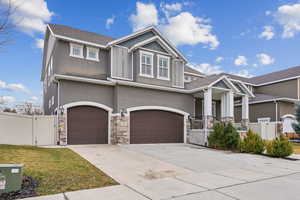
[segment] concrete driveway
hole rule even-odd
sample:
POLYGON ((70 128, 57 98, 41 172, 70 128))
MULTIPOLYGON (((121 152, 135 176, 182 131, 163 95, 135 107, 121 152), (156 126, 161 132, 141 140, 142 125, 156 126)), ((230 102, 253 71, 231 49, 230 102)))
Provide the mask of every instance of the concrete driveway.
MULTIPOLYGON (((121 183, 122 190, 138 195, 137 199, 164 199, 187 200, 205 200, 210 199, 219 200, 231 200, 235 199, 248 200, 253 199, 276 200, 297 199, 300 195, 300 161, 293 161, 282 159, 276 159, 262 156, 246 154, 240 154, 213 150, 192 145, 176 144, 151 144, 147 145, 125 145, 121 146, 101 145, 71 146, 69 147, 96 166, 121 183)), ((126 193, 119 198, 114 198, 113 193, 110 199, 125 199, 126 193)), ((81 198, 86 198, 85 193, 81 193, 81 198)), ((86 195, 91 193, 86 191, 86 195)), ((95 193, 95 197, 99 196, 95 193)))

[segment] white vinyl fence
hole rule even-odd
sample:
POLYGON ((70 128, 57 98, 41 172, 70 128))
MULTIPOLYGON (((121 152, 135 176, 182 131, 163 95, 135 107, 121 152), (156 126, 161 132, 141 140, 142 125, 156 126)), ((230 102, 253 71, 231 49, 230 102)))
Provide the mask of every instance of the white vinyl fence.
POLYGON ((264 123, 249 123, 249 128, 262 137, 262 139, 267 140, 272 140, 276 138, 277 134, 276 135, 277 131, 276 129, 277 127, 277 123, 281 123, 279 122, 268 122, 264 123))
POLYGON ((54 145, 56 140, 55 135, 55 116, 32 116, 24 115, 9 113, 0 113, 0 144, 26 145, 54 145))

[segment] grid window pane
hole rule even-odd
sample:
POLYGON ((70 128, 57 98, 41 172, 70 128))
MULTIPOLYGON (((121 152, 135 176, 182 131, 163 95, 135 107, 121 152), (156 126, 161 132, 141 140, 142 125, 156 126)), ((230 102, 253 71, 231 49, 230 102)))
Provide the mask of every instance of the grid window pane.
POLYGON ((142 65, 141 74, 152 76, 152 56, 147 54, 142 54, 142 60, 141 58, 142 65))

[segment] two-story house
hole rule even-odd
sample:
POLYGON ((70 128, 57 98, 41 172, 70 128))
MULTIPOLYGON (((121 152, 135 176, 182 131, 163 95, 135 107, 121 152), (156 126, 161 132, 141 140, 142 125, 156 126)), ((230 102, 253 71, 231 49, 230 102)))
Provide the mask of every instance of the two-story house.
POLYGON ((191 126, 190 121, 195 118, 200 121, 199 127, 207 130, 211 128, 213 120, 234 121, 234 100, 241 100, 241 120, 247 126, 249 112, 248 105, 249 98, 254 97, 250 89, 241 81, 232 80, 225 75, 217 75, 207 76, 187 66, 187 59, 154 27, 149 27, 120 38, 113 38, 61 25, 49 24, 46 29, 41 79, 43 83, 44 105, 44 113, 48 115, 57 115, 58 123, 57 141, 61 144, 127 143, 179 143, 187 141, 187 132, 191 126))

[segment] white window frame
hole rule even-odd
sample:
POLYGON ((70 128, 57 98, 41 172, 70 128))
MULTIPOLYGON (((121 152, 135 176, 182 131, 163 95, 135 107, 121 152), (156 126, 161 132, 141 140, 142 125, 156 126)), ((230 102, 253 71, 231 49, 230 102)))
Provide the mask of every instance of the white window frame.
POLYGON ((169 81, 170 79, 170 57, 161 55, 157 55, 157 78, 162 80, 166 80, 169 81), (161 77, 159 71, 160 73, 160 62, 159 62, 161 58, 166 59, 167 59, 167 64, 168 74, 167 72, 168 77, 161 77))
POLYGON ((150 52, 142 51, 140 51, 140 70, 139 75, 141 76, 150 78, 154 78, 153 73, 153 67, 154 63, 153 62, 153 58, 154 54, 150 52), (145 74, 142 73, 142 57, 144 54, 150 56, 151 58, 151 75, 145 74))
POLYGON ((73 57, 80 58, 84 58, 83 54, 83 50, 84 46, 80 44, 70 43, 70 56, 73 57), (78 55, 74 55, 73 52, 73 47, 79 47, 81 50, 79 57, 78 55))
POLYGON ((50 110, 51 106, 51 99, 49 99, 48 103, 48 107, 50 110))
POLYGON ((97 48, 91 47, 87 47, 86 59, 89 60, 95 61, 99 61, 99 49, 97 48), (96 58, 89 57, 89 51, 92 51, 90 50, 95 50, 96 52, 96 58))

